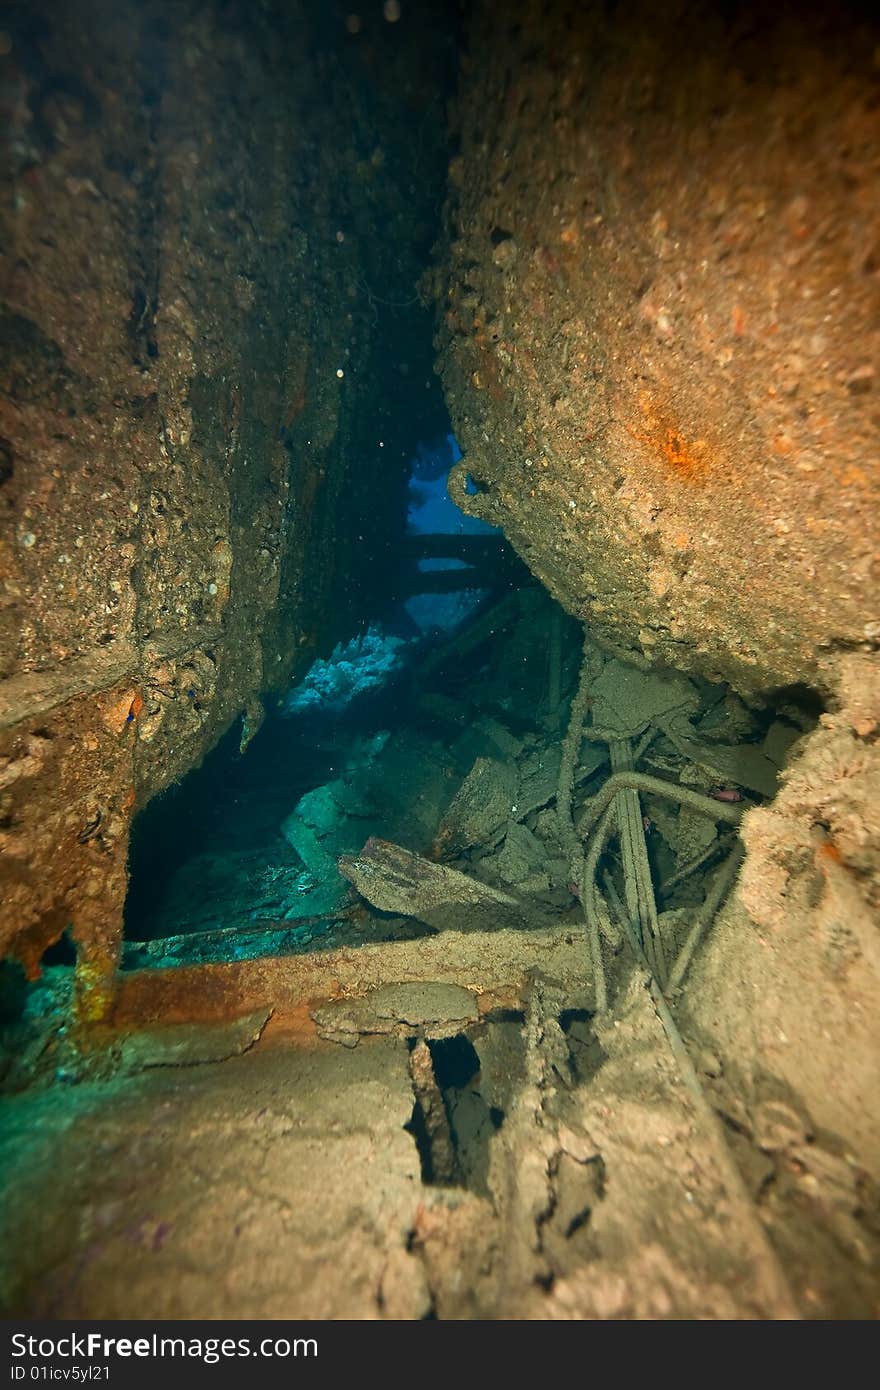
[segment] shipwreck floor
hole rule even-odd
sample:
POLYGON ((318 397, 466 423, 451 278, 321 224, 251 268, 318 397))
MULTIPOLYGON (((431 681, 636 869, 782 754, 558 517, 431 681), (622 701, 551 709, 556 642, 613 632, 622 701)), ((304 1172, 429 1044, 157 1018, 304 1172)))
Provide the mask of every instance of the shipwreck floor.
MULTIPOLYGON (((809 844, 779 917, 760 925, 731 886, 740 816, 780 815, 771 799, 788 753, 812 722, 797 705, 751 710, 726 689, 641 670, 591 647, 553 641, 553 613, 534 591, 504 601, 440 682, 429 663, 410 690, 410 719, 390 731, 369 727, 331 750, 326 783, 278 788, 269 802, 242 781, 222 840, 201 843, 171 878, 157 938, 129 941, 112 1023, 79 1038, 66 1024, 73 969, 52 965, 3 1039, 4 1098, 0 1099, 0 1305, 7 1314, 50 1317, 505 1318, 871 1317, 880 1311, 880 1210, 874 1053, 877 984, 832 894, 816 931, 811 914, 843 872, 809 844), (619 919, 600 921, 609 1009, 600 1010, 592 878, 619 919), (666 999, 645 968, 652 932, 665 949, 666 999), (631 775, 613 805, 634 802, 605 843, 601 805, 631 775), (678 980, 675 972, 695 926, 701 942, 678 980)), ((750 877, 751 899, 772 900, 774 865, 759 860, 750 877)), ((798 781, 782 779, 799 815, 798 781)))
MULTIPOLYGON (((371 1033, 369 1022, 345 1046, 316 1037, 307 1013, 293 1008, 231 1024, 199 1023, 129 1031, 112 1073, 71 1086, 26 1092, 6 1099, 0 1160, 5 1177, 0 1301, 7 1315, 65 1318, 519 1318, 871 1316, 875 1290, 868 1234, 858 1212, 844 1211, 845 1158, 798 1129, 783 1101, 776 1103, 774 1140, 749 1141, 741 1113, 735 1142, 744 1188, 728 1180, 712 1126, 694 1103, 638 973, 626 985, 612 1016, 596 1031, 588 1011, 567 1009, 584 942, 560 939, 546 951, 553 982, 526 968, 521 934, 504 946, 495 935, 483 974, 502 976, 510 1008, 474 993, 475 1019, 449 1017, 448 986, 423 981, 417 1023, 412 1000, 383 1010, 385 1033, 371 1033), (474 1048, 480 1069, 444 1097, 454 1169, 427 1184, 414 1126, 414 1097, 431 1106, 415 1061, 418 1033, 450 1034, 474 1048)), ((691 1047, 704 1086, 723 1088, 723 1064, 705 1046, 691 1047)), ((413 942, 402 944, 390 974, 418 973, 413 942)), ((462 942, 473 976, 480 938, 462 942)), ((276 982, 296 965, 275 961, 276 982)))

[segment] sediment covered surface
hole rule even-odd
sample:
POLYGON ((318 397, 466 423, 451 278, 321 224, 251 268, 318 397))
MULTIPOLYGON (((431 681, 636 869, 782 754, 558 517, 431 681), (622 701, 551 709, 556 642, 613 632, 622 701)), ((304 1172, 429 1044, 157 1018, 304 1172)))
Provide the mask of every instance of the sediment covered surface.
POLYGON ((466 464, 482 493, 464 504, 495 521, 565 608, 636 655, 756 691, 803 681, 833 691, 837 654, 877 642, 877 532, 878 176, 876 30, 856 11, 802 5, 776 13, 757 6, 634 5, 622 10, 562 3, 523 5, 504 16, 492 4, 474 6, 457 113, 461 154, 452 162, 447 246, 436 276, 441 372, 466 464))
POLYGON ((388 408, 407 381, 425 396, 427 335, 412 332, 419 310, 413 285, 431 237, 443 169, 443 81, 450 36, 433 34, 429 15, 413 39, 382 48, 383 24, 346 49, 342 14, 312 6, 109 5, 30 5, 11 16, 4 32, 4 99, 12 129, 3 243, 2 515, 4 600, 0 620, 4 900, 0 939, 32 968, 70 919, 99 1004, 119 943, 130 817, 148 798, 196 764, 239 713, 245 743, 261 720, 260 696, 284 688, 320 643, 331 646, 353 605, 387 564, 387 543, 403 508, 400 412, 388 408), (407 302, 395 315, 396 355, 387 354, 384 301, 407 302), (421 141, 416 169, 408 142, 421 141))
POLYGON ((594 636, 640 669, 673 669, 726 680, 759 706, 771 691, 818 695, 819 726, 794 752, 775 800, 742 820, 746 856, 724 925, 707 940, 683 1007, 691 1025, 722 1042, 747 1091, 769 1076, 795 1090, 873 1171, 877 1160, 876 1104, 868 1097, 876 1064, 877 922, 880 909, 878 607, 877 409, 878 325, 877 34, 864 9, 800 6, 773 13, 751 6, 629 6, 625 11, 561 4, 522 7, 505 22, 489 5, 474 7, 457 111, 461 151, 451 166, 447 240, 436 275, 441 372, 462 446, 460 505, 500 524, 533 571, 594 636))
POLYGON ((865 1317, 878 1313, 880 1128, 876 1089, 880 890, 877 473, 877 38, 860 11, 768 15, 751 6, 578 6, 557 0, 507 13, 478 2, 468 15, 443 239, 421 291, 439 303, 438 369, 465 456, 450 485, 464 508, 498 525, 567 616, 536 586, 508 594, 408 672, 406 715, 334 730, 269 797, 265 748, 239 777, 224 836, 177 863, 159 905, 117 962, 131 813, 200 758, 242 709, 244 743, 260 718, 258 694, 282 687, 381 577, 383 544, 394 532, 394 398, 424 367, 409 300, 431 235, 428 211, 445 125, 436 79, 448 28, 392 60, 368 29, 349 68, 307 7, 244 14, 184 7, 172 33, 151 11, 95 11, 100 37, 70 9, 15 31, 10 52, 17 164, 8 247, 10 366, 0 483, 8 534, 2 786, 5 940, 30 967, 72 921, 79 965, 49 967, 4 1035, 2 1305, 17 1315, 444 1318, 865 1317), (138 59, 122 71, 115 58, 136 31, 138 59))

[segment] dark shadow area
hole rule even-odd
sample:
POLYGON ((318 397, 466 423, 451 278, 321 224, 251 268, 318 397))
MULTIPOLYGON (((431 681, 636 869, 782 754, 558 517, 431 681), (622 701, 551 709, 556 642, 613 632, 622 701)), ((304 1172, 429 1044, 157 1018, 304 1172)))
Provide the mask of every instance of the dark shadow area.
MULTIPOLYGON (((236 925, 250 929, 252 921, 332 915, 347 906, 342 894, 329 902, 316 893, 316 881, 336 876, 332 863, 289 832, 291 814, 302 799, 329 786, 338 790, 350 819, 350 836, 335 848, 351 852, 380 826, 420 851, 427 848, 434 825, 413 809, 413 800, 430 798, 438 817, 452 790, 447 778, 468 768, 443 750, 449 734, 425 700, 433 689, 440 699, 454 699, 458 683, 477 678, 469 650, 447 670, 443 653, 530 579, 501 537, 461 514, 445 493, 445 474, 454 455, 443 436, 434 446, 420 446, 410 474, 410 504, 394 582, 386 594, 365 593, 361 630, 315 662, 286 698, 272 700, 264 723, 243 754, 238 720, 199 768, 152 800, 134 821, 131 844, 125 939, 132 942, 204 932, 223 933, 228 946, 236 925), (477 541, 477 586, 465 541, 477 541), (291 885, 299 877, 303 908, 297 912, 291 885), (409 782, 410 797, 397 803, 409 782)), ((144 957, 127 954, 127 964, 145 964, 144 957)))
POLYGON ((580 1085, 588 1083, 598 1072, 607 1059, 607 1054, 595 1034, 592 1027, 593 1014, 583 1009, 570 1009, 562 1012, 559 1017, 559 1023, 565 1037, 569 1052, 569 1063, 573 1079, 580 1085))
MULTIPOLYGON (((473 1041, 464 1033, 422 1043, 410 1039, 411 1054, 426 1047, 430 1065, 412 1069, 415 1101, 411 1118, 404 1127, 411 1134, 419 1153, 422 1180, 426 1185, 457 1186, 488 1194, 489 1146, 492 1136, 504 1125, 505 1111, 484 1083, 481 1060, 473 1041)), ((494 1039, 495 1048, 499 1046, 500 1032, 494 1039)))

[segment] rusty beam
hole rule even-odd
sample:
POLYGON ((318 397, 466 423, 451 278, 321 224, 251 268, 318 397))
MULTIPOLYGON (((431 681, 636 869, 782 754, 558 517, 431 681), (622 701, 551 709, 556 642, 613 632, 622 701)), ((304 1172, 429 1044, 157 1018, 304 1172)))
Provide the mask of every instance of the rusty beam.
POLYGON ((274 1009, 273 1030, 288 1027, 300 1029, 308 1010, 331 1000, 357 997, 385 983, 436 982, 462 985, 478 995, 482 1012, 522 1006, 532 972, 537 968, 559 980, 581 981, 586 973, 587 952, 582 928, 562 927, 532 931, 444 932, 442 936, 301 955, 161 970, 143 970, 120 974, 113 1022, 116 1028, 152 1022, 206 1022, 238 1016, 268 1005, 274 1009))

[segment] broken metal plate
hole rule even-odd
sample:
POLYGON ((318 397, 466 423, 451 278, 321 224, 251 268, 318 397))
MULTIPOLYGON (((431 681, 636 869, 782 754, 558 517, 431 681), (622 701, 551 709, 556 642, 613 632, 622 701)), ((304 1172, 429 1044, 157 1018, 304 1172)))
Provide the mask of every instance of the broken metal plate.
POLYGON ((441 822, 434 847, 436 853, 455 855, 476 845, 486 846, 496 838, 512 814, 516 814, 517 798, 517 776, 515 768, 509 763, 487 758, 478 758, 462 784, 441 822))
POLYGON ((130 1034, 123 1039, 120 1046, 120 1059, 123 1071, 134 1072, 159 1066, 186 1066, 222 1061, 245 1052, 259 1039, 272 1012, 272 1008, 263 1008, 239 1018, 217 1023, 186 1023, 151 1026, 130 1034))
POLYGON ((454 929, 462 931, 530 925, 525 908, 512 896, 446 866, 437 864, 387 841, 370 838, 359 855, 339 859, 339 871, 373 906, 383 911, 416 918, 437 930, 454 929))
POLYGON ((675 727, 664 726, 664 730, 682 756, 724 782, 747 788, 765 797, 774 797, 778 789, 779 770, 757 744, 742 744, 735 746, 713 743, 709 744, 683 733, 681 723, 676 723, 675 727))
MULTIPOLYGON (((515 818, 521 821, 533 811, 539 809, 554 800, 557 794, 561 759, 561 748, 557 745, 539 747, 521 762, 515 818)), ((575 783, 579 784, 587 779, 608 760, 605 746, 585 745, 575 773, 575 783)))
POLYGON ((677 673, 645 672, 615 659, 609 661, 591 689, 593 723, 596 728, 613 732, 621 738, 635 736, 673 711, 691 712, 699 708, 700 698, 696 688, 684 675, 677 673))
POLYGON ((439 982, 404 982, 385 985, 362 997, 329 1002, 311 1012, 319 1036, 349 1046, 355 1046, 360 1036, 380 1034, 404 1036, 417 1035, 432 1039, 454 1036, 470 1023, 478 1021, 479 1011, 474 993, 460 986, 439 982))
POLYGON ((547 857, 545 848, 532 832, 524 825, 513 823, 509 826, 502 849, 489 861, 493 871, 501 880, 522 891, 544 891, 550 887, 550 877, 547 871, 546 862, 547 857))

